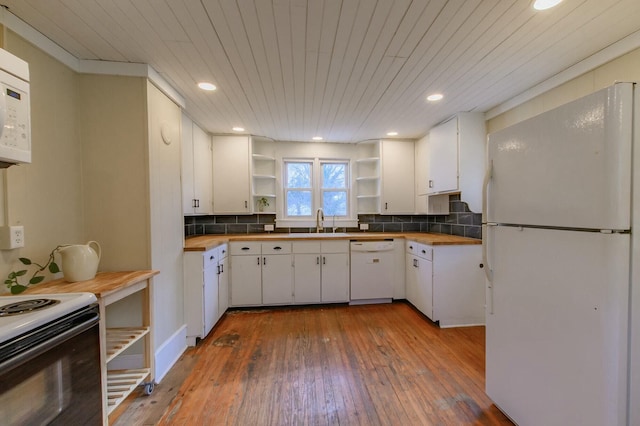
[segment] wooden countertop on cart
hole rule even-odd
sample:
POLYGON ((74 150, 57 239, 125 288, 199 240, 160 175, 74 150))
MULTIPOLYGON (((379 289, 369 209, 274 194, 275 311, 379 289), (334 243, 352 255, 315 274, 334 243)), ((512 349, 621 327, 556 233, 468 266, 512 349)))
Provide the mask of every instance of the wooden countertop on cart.
POLYGON ((62 279, 58 279, 29 287, 24 293, 29 294, 52 294, 63 293, 86 292, 93 293, 99 298, 103 298, 113 293, 120 291, 159 274, 158 270, 141 270, 139 271, 99 272, 94 279, 70 283, 62 279))

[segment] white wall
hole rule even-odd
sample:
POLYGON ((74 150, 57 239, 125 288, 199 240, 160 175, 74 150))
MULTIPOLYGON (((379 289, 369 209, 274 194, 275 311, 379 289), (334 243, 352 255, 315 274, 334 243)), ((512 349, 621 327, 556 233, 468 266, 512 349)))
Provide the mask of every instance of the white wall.
POLYGON ((618 81, 640 82, 640 49, 637 49, 613 60, 532 99, 487 121, 487 129, 488 133, 494 132, 503 128, 551 109, 611 85, 618 81))
MULTIPOLYGON (((88 238, 84 230, 84 219, 82 201, 82 187, 81 142, 78 129, 78 75, 7 29, 4 48, 29 63, 31 84, 32 163, 11 167, 0 172, 0 203, 6 202, 7 215, 2 224, 23 225, 25 230, 25 247, 13 250, 0 250, 0 276, 5 277, 11 271, 23 266, 17 261, 18 257, 27 257, 38 262, 45 262, 51 250, 60 244, 86 242, 88 238)), ((1 286, 0 291, 7 291, 6 286, 1 286)))

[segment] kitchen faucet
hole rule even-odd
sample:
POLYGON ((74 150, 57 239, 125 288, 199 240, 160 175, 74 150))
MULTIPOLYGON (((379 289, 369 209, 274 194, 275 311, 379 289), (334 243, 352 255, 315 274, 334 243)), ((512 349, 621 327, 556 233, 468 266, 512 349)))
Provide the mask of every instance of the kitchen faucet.
POLYGON ((324 213, 322 209, 323 208, 318 208, 316 212, 316 232, 318 233, 323 230, 324 213))

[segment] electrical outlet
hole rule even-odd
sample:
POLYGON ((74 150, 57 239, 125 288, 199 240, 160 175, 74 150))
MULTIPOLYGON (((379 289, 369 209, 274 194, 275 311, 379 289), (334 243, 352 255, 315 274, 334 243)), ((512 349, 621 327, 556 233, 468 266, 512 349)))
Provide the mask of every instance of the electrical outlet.
POLYGON ((0 229, 0 249, 12 249, 24 247, 24 226, 2 226, 0 229))
POLYGON ((274 231, 274 225, 272 224, 265 224, 264 226, 264 230, 268 232, 273 231, 274 231))
POLYGON ((365 231, 369 229, 369 224, 363 223, 359 225, 360 230, 365 231))

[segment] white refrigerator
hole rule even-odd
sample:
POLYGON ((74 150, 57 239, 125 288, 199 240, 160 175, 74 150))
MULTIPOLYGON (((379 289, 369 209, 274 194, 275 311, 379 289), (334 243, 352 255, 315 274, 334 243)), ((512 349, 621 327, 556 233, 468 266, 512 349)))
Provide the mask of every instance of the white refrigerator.
POLYGON ((638 222, 640 195, 640 170, 634 171, 633 165, 640 149, 637 120, 640 104, 634 83, 620 83, 489 135, 487 147, 483 241, 487 279, 486 302, 486 392, 499 408, 520 426, 589 426, 640 425, 637 366, 640 362, 638 346, 638 301, 640 263, 632 247, 637 244, 633 224, 638 222))

